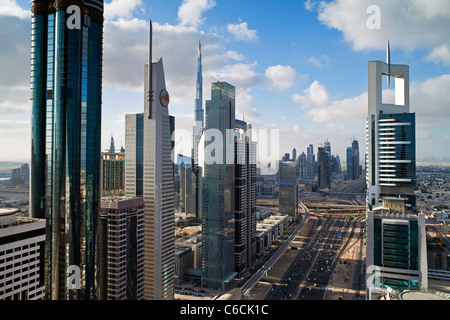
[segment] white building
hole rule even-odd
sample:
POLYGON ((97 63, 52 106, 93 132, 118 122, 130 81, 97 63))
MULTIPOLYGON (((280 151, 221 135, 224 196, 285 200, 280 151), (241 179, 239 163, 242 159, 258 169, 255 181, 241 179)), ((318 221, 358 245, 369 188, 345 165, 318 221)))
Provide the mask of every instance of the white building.
POLYGON ((44 219, 40 219, 16 217, 16 213, 19 209, 8 209, 2 208, 0 211, 0 300, 43 300, 45 295, 44 272, 44 259, 45 233, 46 223, 44 219))
POLYGON ((399 196, 408 198, 407 206, 415 206, 414 188, 415 184, 415 163, 416 159, 415 148, 415 114, 410 112, 409 85, 409 66, 386 63, 379 61, 368 61, 368 116, 366 126, 366 151, 367 157, 366 161, 367 201, 368 208, 380 205, 384 196, 399 196), (388 81, 391 77, 395 79, 395 101, 389 101, 383 95, 383 80, 385 76, 388 81))
POLYGON ((144 227, 144 300, 173 300, 174 268, 175 232, 174 215, 174 168, 171 156, 172 149, 170 116, 168 112, 169 96, 166 89, 163 62, 162 58, 151 59, 151 69, 148 61, 145 66, 145 87, 146 97, 144 113, 126 115, 125 154, 125 195, 143 197, 145 204, 144 227))

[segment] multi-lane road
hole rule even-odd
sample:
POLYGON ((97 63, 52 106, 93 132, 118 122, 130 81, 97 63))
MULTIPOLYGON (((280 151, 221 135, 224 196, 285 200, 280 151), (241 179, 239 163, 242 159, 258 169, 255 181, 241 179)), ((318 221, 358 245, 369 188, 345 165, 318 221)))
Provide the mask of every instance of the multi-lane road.
POLYGON ((348 217, 321 217, 313 234, 304 249, 300 250, 279 283, 274 284, 264 299, 273 300, 302 299, 309 300, 322 300, 325 293, 325 289, 332 274, 336 259, 344 240, 349 232, 350 222, 348 217))

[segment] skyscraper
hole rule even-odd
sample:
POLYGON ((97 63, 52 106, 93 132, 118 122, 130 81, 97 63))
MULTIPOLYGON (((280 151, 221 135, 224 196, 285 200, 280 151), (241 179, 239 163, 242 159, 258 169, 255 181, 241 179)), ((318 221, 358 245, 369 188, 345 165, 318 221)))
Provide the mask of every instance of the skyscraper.
POLYGON ((409 86, 409 65, 391 65, 388 51, 388 62, 368 61, 368 117, 366 127, 367 146, 366 169, 367 193, 367 256, 366 260, 367 272, 367 279, 373 275, 377 281, 367 286, 369 297, 373 291, 382 288, 389 288, 401 291, 405 289, 427 289, 427 264, 425 226, 425 218, 422 213, 418 213, 415 204, 414 188, 416 183, 415 124, 415 113, 410 113, 409 86), (383 76, 387 76, 388 82, 391 76, 395 78, 395 103, 384 103, 383 98, 382 82, 383 76))
POLYGON ((121 197, 111 196, 102 198, 101 203, 99 222, 99 246, 98 251, 99 261, 98 265, 99 281, 99 299, 104 300, 142 300, 144 295, 143 267, 144 261, 144 229, 143 225, 144 215, 144 200, 141 198, 121 197))
POLYGON ((319 189, 331 188, 331 167, 330 163, 331 159, 330 155, 323 147, 319 147, 318 150, 317 156, 318 168, 318 185, 319 189))
POLYGON ((45 280, 47 299, 94 299, 96 295, 96 281, 95 277, 97 220, 100 197, 100 174, 102 90, 103 0, 65 1, 50 2, 39 0, 32 0, 31 78, 31 101, 32 106, 30 208, 31 217, 46 219, 47 230, 45 252, 46 273, 45 280), (80 268, 81 286, 80 290, 69 290, 66 285, 68 267, 80 268), (72 14, 65 12, 72 5, 80 10, 72 14))
POLYGON ((192 171, 195 176, 195 186, 194 190, 195 198, 195 211, 196 209, 195 217, 197 221, 200 221, 202 209, 201 201, 202 185, 201 187, 202 179, 202 168, 199 164, 200 142, 202 137, 204 126, 203 94, 202 58, 201 43, 199 40, 197 68, 196 93, 194 116, 193 138, 192 161, 192 171))
POLYGON ((359 162, 359 148, 358 141, 354 139, 353 141, 352 139, 352 146, 346 149, 347 153, 346 152, 347 160, 347 170, 346 174, 347 180, 355 180, 359 178, 360 167, 359 162))
POLYGON ((290 216, 294 219, 298 219, 298 167, 296 161, 280 161, 279 168, 279 178, 278 182, 279 186, 279 212, 282 214, 286 214, 290 216))
POLYGON ((225 82, 213 82, 211 86, 211 100, 206 101, 206 111, 204 141, 204 157, 202 187, 202 271, 202 286, 213 289, 225 290, 235 275, 234 269, 235 235, 235 176, 234 153, 235 111, 235 87, 225 82))
POLYGON ((353 171, 354 173, 353 166, 353 151, 352 147, 347 147, 346 152, 346 179, 349 180, 353 180, 353 171))
POLYGON ((359 163, 360 159, 359 152, 359 145, 357 140, 355 138, 352 142, 352 163, 353 161, 352 170, 353 170, 352 175, 353 179, 351 180, 355 180, 359 178, 360 169, 360 165, 359 163))
POLYGON ((162 58, 152 59, 151 24, 150 20, 150 49, 149 60, 145 65, 145 100, 144 113, 134 114, 127 114, 125 118, 126 123, 125 170, 125 193, 129 196, 143 197, 145 209, 144 220, 144 300, 160 300, 173 299, 174 253, 174 169, 171 157, 172 148, 171 133, 171 122, 168 111, 169 97, 166 89, 164 71, 162 58))
POLYGON ((305 153, 303 151, 302 153, 298 158, 299 174, 299 178, 302 179, 306 179, 308 170, 307 169, 307 157, 305 153))
POLYGON ((256 251, 256 142, 252 140, 251 132, 252 128, 250 124, 244 121, 236 119, 235 122, 236 133, 235 150, 235 249, 235 271, 241 273, 251 266, 255 259, 256 251))
POLYGON ((310 144, 307 149, 307 176, 310 177, 314 177, 316 173, 316 163, 313 146, 314 145, 310 144))
POLYGON ((410 112, 409 95, 409 66, 389 64, 379 61, 368 61, 368 95, 369 93, 367 128, 367 162, 366 166, 367 178, 367 204, 369 209, 373 206, 380 205, 382 196, 399 196, 408 198, 407 206, 415 206, 414 190, 416 179, 415 114, 410 112), (394 104, 383 103, 382 76, 395 77, 395 100, 394 104))

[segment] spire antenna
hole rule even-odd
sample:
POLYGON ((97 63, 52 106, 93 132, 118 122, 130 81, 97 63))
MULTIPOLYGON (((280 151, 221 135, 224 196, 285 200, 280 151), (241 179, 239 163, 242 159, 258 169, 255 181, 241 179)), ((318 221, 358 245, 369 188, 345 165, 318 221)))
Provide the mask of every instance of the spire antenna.
POLYGON ((390 46, 389 41, 388 39, 387 46, 387 56, 388 72, 388 79, 387 77, 388 83, 388 88, 390 88, 390 82, 391 70, 390 53, 390 46))

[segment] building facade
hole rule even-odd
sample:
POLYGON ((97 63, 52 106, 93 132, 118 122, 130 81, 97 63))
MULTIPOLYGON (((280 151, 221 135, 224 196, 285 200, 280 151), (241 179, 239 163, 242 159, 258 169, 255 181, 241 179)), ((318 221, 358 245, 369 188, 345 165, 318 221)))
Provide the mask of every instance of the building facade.
POLYGON ((368 61, 368 117, 366 125, 367 148, 366 152, 367 212, 367 256, 366 261, 367 277, 375 277, 376 283, 367 291, 371 299, 371 291, 387 288, 400 291, 407 289, 426 290, 428 286, 427 262, 425 228, 425 218, 422 213, 418 213, 415 204, 414 188, 416 184, 416 171, 415 114, 410 112, 409 85, 409 65, 397 65, 376 61, 368 61), (385 76, 390 83, 390 76, 395 78, 395 102, 386 104, 383 99, 382 80, 385 76))
POLYGON ((279 212, 282 214, 288 215, 294 219, 298 219, 298 189, 299 185, 298 178, 298 170, 297 165, 295 161, 281 161, 279 165, 279 178, 278 182, 279 188, 279 212))
POLYGON ((98 272, 100 274, 99 285, 99 300, 142 300, 144 297, 143 279, 144 255, 144 201, 142 198, 120 197, 111 196, 109 197, 103 197, 101 201, 99 228, 99 249, 98 253, 99 257, 98 272))
POLYGON ((368 61, 369 100, 368 117, 366 126, 367 130, 367 161, 366 165, 367 185, 367 204, 369 209, 373 206, 380 205, 384 196, 400 196, 408 199, 407 205, 411 207, 415 206, 414 188, 416 183, 415 173, 416 167, 415 114, 410 112, 409 85, 409 65, 396 65, 379 61, 368 61), (393 104, 384 103, 382 92, 382 81, 384 76, 395 78, 395 100, 393 104))
POLYGON ((18 209, 12 208, 0 208, 0 300, 43 300, 45 297, 45 266, 44 262, 45 248, 46 220, 44 219, 25 218, 16 216, 18 209))
POLYGON ((174 165, 172 159, 171 122, 168 110, 169 100, 169 95, 166 89, 164 70, 162 58, 151 59, 151 53, 149 60, 145 65, 145 96, 144 113, 130 114, 125 115, 125 129, 125 192, 127 196, 143 197, 145 210, 144 219, 144 300, 173 300, 174 268, 174 232, 175 228, 174 219, 175 204, 174 183, 174 165))
POLYGON ((206 101, 206 110, 204 141, 204 155, 202 185, 202 260, 202 286, 212 289, 225 290, 235 275, 235 261, 234 257, 235 247, 235 174, 234 154, 235 114, 235 87, 225 82, 216 82, 211 84, 211 100, 206 101))
POLYGON ((31 78, 31 103, 32 107, 30 205, 30 216, 47 220, 47 236, 45 252, 46 270, 46 298, 51 299, 95 299, 97 290, 95 276, 97 218, 100 198, 101 120, 102 98, 103 22, 103 0, 61 1, 52 2, 32 0, 31 78), (70 266, 78 266, 81 270, 81 288, 77 290, 68 290, 66 285, 67 271, 70 266), (74 13, 75 21, 67 9, 69 5, 74 5, 79 9, 78 16, 74 13), (69 21, 79 22, 73 25, 69 21))
POLYGON ((241 273, 251 266, 255 259, 256 251, 256 150, 256 142, 252 141, 251 131, 252 129, 251 124, 241 120, 235 119, 236 134, 235 149, 235 271, 241 273))

